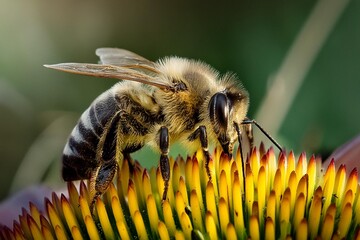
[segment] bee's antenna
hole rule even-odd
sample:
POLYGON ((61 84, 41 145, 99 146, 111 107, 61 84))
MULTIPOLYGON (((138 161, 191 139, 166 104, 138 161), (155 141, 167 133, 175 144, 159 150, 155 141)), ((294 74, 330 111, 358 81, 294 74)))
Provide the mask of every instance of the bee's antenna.
POLYGON ((279 143, 277 143, 277 141, 273 138, 253 119, 250 119, 246 118, 240 123, 243 124, 253 124, 258 127, 265 136, 280 150, 281 153, 283 150, 279 143))

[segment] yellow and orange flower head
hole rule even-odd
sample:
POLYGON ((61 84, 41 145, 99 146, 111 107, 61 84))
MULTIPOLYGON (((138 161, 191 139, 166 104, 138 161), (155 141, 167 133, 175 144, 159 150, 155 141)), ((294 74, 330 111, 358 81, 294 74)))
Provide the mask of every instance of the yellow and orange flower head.
POLYGON ((31 202, 28 210, 24 209, 12 228, 4 227, 0 228, 0 239, 117 239, 190 239, 196 237, 200 239, 284 239, 290 237, 296 239, 360 239, 360 204, 358 174, 354 169, 347 177, 345 165, 336 170, 334 162, 330 163, 326 170, 322 168, 320 159, 312 157, 308 160, 304 154, 299 155, 297 162, 293 153, 280 153, 277 158, 271 148, 267 151, 261 145, 260 150, 254 149, 251 153, 245 166, 241 165, 239 150, 232 160, 216 148, 209 164, 212 179, 210 183, 204 165, 203 156, 201 151, 185 159, 179 156, 176 160, 171 159, 171 177, 167 201, 161 203, 161 198, 164 184, 159 170, 155 168, 148 170, 136 163, 131 173, 128 163, 125 161, 118 175, 116 183, 112 184, 104 196, 96 201, 94 212, 91 212, 89 194, 85 183, 81 182, 77 189, 73 183, 68 184, 68 196, 53 194, 51 199, 45 199, 45 212, 40 212, 31 202), (242 176, 244 167, 246 176, 242 176))

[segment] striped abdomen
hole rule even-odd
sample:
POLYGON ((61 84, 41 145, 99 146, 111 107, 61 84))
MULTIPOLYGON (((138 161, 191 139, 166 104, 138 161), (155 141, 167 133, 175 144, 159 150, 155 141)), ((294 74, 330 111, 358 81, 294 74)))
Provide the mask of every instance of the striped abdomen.
POLYGON ((97 147, 104 130, 104 127, 107 123, 114 115, 118 110, 118 106, 113 93, 110 89, 99 96, 81 116, 76 126, 72 131, 69 139, 64 149, 62 163, 63 163, 62 174, 64 180, 69 181, 83 179, 89 179, 91 176, 91 172, 100 164, 96 158, 97 147))

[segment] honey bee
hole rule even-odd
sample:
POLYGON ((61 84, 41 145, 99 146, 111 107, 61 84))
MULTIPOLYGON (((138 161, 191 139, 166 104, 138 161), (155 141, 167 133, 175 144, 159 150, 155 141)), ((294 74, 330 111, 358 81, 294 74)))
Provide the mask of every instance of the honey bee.
POLYGON ((223 75, 208 65, 200 61, 176 57, 167 57, 154 62, 148 60, 128 50, 113 48, 100 48, 95 51, 100 60, 100 64, 78 63, 64 63, 44 66, 50 68, 72 73, 99 77, 119 79, 128 81, 121 81, 95 99, 88 109, 82 114, 77 124, 71 133, 63 152, 62 163, 62 176, 65 181, 70 181, 84 179, 90 179, 90 190, 93 205, 98 197, 106 191, 113 179, 119 166, 124 159, 130 160, 130 153, 137 151, 145 145, 149 145, 160 153, 160 159, 159 164, 164 184, 162 200, 166 200, 170 176, 170 166, 168 157, 170 142, 178 141, 185 145, 190 151, 202 148, 205 158, 205 167, 210 180, 211 178, 209 166, 210 156, 208 149, 209 144, 221 145, 223 152, 231 156, 235 144, 238 140, 241 147, 241 134, 244 129, 252 147, 253 141, 251 125, 255 124, 281 151, 281 146, 255 122, 246 117, 249 104, 249 94, 233 74, 227 73, 223 75))

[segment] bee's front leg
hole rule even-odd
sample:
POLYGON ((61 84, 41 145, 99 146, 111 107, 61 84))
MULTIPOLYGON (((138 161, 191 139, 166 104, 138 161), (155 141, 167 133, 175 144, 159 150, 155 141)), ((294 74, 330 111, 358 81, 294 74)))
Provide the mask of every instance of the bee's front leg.
POLYGON ((205 166, 209 180, 210 182, 212 178, 210 173, 209 164, 211 158, 208 149, 208 142, 206 128, 205 126, 199 126, 188 138, 189 141, 193 141, 198 138, 200 138, 200 141, 203 152, 205 156, 205 166))
POLYGON ((162 127, 160 128, 159 133, 159 145, 161 153, 160 160, 160 168, 163 180, 164 180, 164 190, 163 192, 162 201, 165 201, 167 197, 168 187, 169 187, 170 173, 170 165, 168 156, 169 150, 169 136, 167 127, 162 127))
POLYGON ((245 118, 242 124, 244 128, 245 132, 249 142, 250 151, 252 151, 253 147, 254 138, 253 137, 253 132, 251 120, 250 120, 247 118, 245 118))

